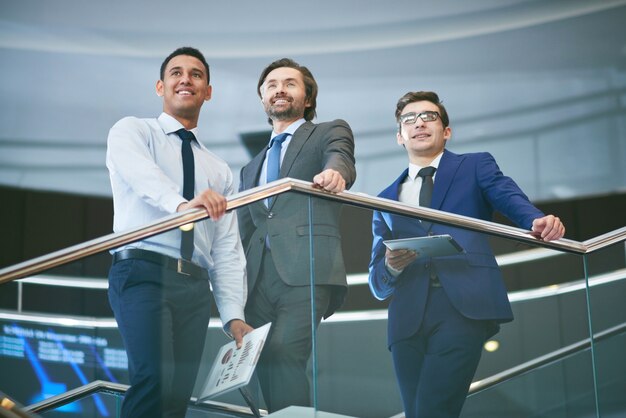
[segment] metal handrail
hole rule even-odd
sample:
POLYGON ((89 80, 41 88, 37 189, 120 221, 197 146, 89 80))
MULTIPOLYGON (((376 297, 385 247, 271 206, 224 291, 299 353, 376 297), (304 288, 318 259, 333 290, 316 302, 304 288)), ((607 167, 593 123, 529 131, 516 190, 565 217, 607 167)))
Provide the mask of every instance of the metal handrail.
MULTIPOLYGON (((507 381, 547 365, 551 364, 585 350, 591 348, 591 338, 587 338, 539 357, 506 370, 486 378, 472 383, 467 396, 471 396, 507 381)), ((593 337, 593 343, 595 344, 616 335, 622 334, 626 332, 626 322, 597 333, 593 337)))
POLYGON ((25 410, 29 412, 40 413, 55 409, 84 398, 95 393, 106 392, 113 394, 125 394, 130 385, 108 382, 100 380, 96 380, 85 385, 51 397, 37 403, 24 407, 25 410))
MULTIPOLYGON (((309 182, 290 178, 286 178, 227 197, 227 207, 228 211, 286 192, 295 192, 374 210, 419 218, 434 222, 503 237, 565 252, 583 254, 599 250, 615 243, 626 240, 626 226, 589 241, 581 242, 565 239, 547 242, 535 238, 530 231, 496 223, 477 219, 428 208, 416 207, 391 200, 356 192, 345 191, 338 194, 327 192, 309 182)), ((205 219, 209 216, 203 208, 196 208, 168 216, 141 227, 121 233, 114 233, 19 263, 0 270, 0 284, 29 276, 89 256, 155 235, 189 223, 205 219)))
MULTIPOLYGON (((51 397, 23 408, 26 412, 42 413, 56 409, 68 404, 78 401, 88 396, 98 393, 106 393, 120 396, 125 394, 129 387, 129 385, 100 380, 96 380, 85 385, 51 397)), ((218 402, 208 401, 204 401, 198 404, 195 398, 191 398, 190 403, 197 407, 207 408, 214 411, 244 415, 254 416, 250 408, 218 402)), ((266 414, 265 410, 262 414, 266 414)))
POLYGON ((625 240, 626 234, 626 226, 621 228, 585 241, 584 244, 587 248, 587 253, 594 252, 601 249, 618 243, 625 240))

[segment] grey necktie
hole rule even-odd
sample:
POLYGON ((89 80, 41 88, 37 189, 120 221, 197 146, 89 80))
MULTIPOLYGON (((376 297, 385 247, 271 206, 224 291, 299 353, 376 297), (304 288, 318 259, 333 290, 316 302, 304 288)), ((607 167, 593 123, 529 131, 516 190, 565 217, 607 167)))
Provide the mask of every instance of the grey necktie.
POLYGON ((433 180, 433 176, 437 168, 430 166, 423 168, 418 171, 418 176, 422 178, 422 185, 420 190, 419 201, 419 205, 425 207, 430 207, 431 203, 434 185, 433 180))

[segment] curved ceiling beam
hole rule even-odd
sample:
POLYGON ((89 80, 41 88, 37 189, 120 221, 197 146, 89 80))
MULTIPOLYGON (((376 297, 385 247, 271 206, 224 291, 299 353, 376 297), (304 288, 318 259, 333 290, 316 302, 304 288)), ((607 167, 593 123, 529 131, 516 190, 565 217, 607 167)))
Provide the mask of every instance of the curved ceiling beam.
POLYGON ((0 20, 0 48, 52 52, 144 57, 161 57, 177 47, 189 37, 191 43, 201 48, 209 59, 227 59, 337 53, 415 46, 497 33, 555 22, 625 6, 626 0, 607 0, 592 2, 585 0, 561 0, 552 2, 530 1, 501 8, 436 18, 421 19, 415 18, 407 21, 382 24, 299 31, 288 31, 289 36, 285 36, 285 31, 255 32, 244 31, 217 37, 215 33, 203 33, 201 29, 193 33, 170 32, 160 31, 133 32, 93 30, 79 27, 37 26, 0 20))

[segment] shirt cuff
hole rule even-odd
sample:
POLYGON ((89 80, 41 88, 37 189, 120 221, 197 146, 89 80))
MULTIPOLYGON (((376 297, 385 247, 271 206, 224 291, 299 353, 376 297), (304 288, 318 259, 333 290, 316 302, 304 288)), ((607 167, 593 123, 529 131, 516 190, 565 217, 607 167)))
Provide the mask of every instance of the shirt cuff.
POLYGON ((245 322, 245 316, 243 310, 244 309, 234 308, 226 309, 225 310, 224 314, 219 314, 223 324, 223 328, 224 332, 232 338, 228 324, 231 321, 235 319, 239 319, 245 322))
POLYGON ((392 267, 387 263, 387 259, 385 257, 385 266, 388 272, 395 278, 399 276, 403 271, 404 270, 399 270, 395 269, 392 267))
MULTIPOLYGON (((230 330, 228 323, 229 325, 232 320, 227 323, 223 325, 223 331, 230 339, 234 339, 234 338, 230 330)), ((237 318, 233 319, 234 320, 237 318)))
POLYGON ((178 195, 174 195, 170 198, 168 198, 165 204, 165 208, 168 212, 173 214, 178 212, 177 211, 178 207, 183 203, 187 203, 189 201, 185 199, 178 195))

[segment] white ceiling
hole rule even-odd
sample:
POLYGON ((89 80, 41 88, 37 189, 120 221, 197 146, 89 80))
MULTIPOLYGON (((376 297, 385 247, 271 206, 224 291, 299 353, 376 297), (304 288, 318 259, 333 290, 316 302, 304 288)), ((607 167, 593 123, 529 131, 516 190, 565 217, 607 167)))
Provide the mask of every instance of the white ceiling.
POLYGON ((120 118, 129 115, 152 117, 158 115, 162 103, 153 91, 162 59, 178 46, 189 45, 201 48, 211 66, 214 97, 202 110, 200 140, 229 162, 235 174, 250 159, 239 140, 239 133, 269 129, 255 90, 258 75, 267 63, 287 55, 310 68, 319 82, 318 119, 344 118, 352 125, 357 143, 358 180, 354 190, 374 194, 394 179, 407 158, 395 142, 393 114, 396 100, 409 90, 434 90, 440 93, 451 115, 454 136, 449 148, 459 152, 487 150, 495 154, 505 172, 518 180, 531 197, 541 199, 626 190, 626 44, 626 0, 551 0, 455 0, 423 1, 412 0, 228 1, 206 0, 179 1, 0 0, 0 183, 21 187, 109 196, 110 192, 104 158, 108 129, 120 118), (594 176, 580 175, 581 161, 590 159, 604 169, 594 176), (555 168, 555 153, 564 153, 555 168), (589 134, 595 138, 590 152, 589 134))

